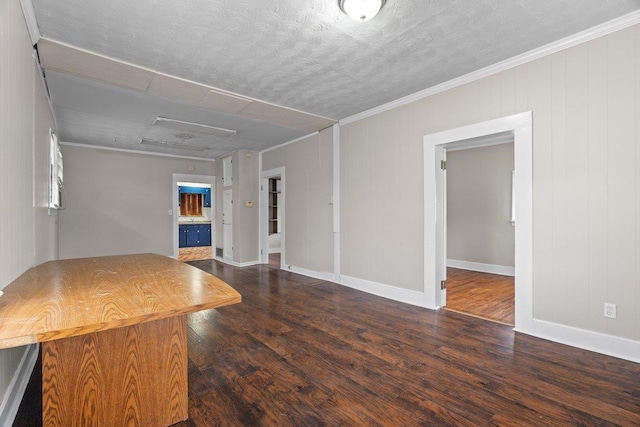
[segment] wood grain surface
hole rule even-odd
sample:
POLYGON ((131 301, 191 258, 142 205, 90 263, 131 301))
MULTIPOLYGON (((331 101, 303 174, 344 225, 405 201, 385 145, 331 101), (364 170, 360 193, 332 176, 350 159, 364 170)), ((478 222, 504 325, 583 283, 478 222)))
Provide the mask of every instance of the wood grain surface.
POLYGON ((463 313, 513 326, 515 322, 515 286, 514 277, 458 269, 449 267, 447 271, 447 302, 446 309, 463 313))
MULTIPOLYGON (((318 426, 382 426, 386 427, 453 426, 640 426, 640 364, 630 362, 514 332, 512 327, 445 310, 434 311, 386 299, 343 286, 263 265, 240 268, 210 260, 191 263, 218 276, 242 293, 243 303, 188 315, 189 377, 189 418, 175 427, 318 426)), ((14 427, 34 427, 42 425, 39 369, 34 373, 14 427)))
POLYGON ((43 425, 54 427, 91 426, 167 426, 188 419, 188 376, 186 315, 120 328, 42 343, 42 379, 43 425))
POLYGON ((198 269, 173 259, 154 254, 139 254, 53 261, 45 263, 31 269, 3 289, 4 295, 0 297, 0 349, 82 335, 171 317, 240 302, 242 297, 225 282, 198 269))

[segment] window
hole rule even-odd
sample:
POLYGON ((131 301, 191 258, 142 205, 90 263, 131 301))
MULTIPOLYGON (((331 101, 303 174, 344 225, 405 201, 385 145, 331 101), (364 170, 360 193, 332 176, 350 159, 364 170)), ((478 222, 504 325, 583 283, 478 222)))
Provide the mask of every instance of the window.
POLYGON ((202 216, 203 198, 203 194, 187 193, 180 193, 180 216, 202 216))
POLYGON ((56 134, 50 129, 50 161, 49 198, 49 202, 48 207, 51 209, 62 209, 63 173, 63 161, 62 154, 56 134))

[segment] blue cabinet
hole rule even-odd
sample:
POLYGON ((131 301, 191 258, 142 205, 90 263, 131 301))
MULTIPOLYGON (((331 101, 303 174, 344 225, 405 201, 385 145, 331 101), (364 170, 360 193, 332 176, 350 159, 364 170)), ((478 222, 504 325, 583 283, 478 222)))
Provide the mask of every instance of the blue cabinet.
POLYGON ((187 232, 187 226, 185 225, 179 225, 179 246, 180 248, 185 247, 187 247, 187 242, 186 238, 187 232))
POLYGON ((202 224, 204 225, 199 225, 198 234, 198 238, 199 246, 211 246, 211 225, 209 224, 202 224))
POLYGON ((188 224, 186 225, 179 225, 179 247, 211 246, 211 224, 188 224))
POLYGON ((186 240, 187 247, 193 247, 198 246, 198 226, 196 225, 188 225, 187 227, 186 240))

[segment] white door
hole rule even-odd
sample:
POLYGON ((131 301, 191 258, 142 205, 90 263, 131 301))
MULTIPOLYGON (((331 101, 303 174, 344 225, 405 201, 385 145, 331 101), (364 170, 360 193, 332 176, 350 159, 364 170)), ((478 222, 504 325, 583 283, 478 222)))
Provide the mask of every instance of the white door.
POLYGON ((223 259, 232 261, 233 257, 233 240, 232 215, 233 209, 232 190, 225 190, 223 193, 223 216, 222 220, 223 226, 223 259))
MULTIPOLYGON (((436 177, 436 273, 437 283, 445 282, 447 277, 446 264, 446 232, 447 228, 446 215, 446 208, 447 204, 446 195, 446 167, 444 166, 446 161, 446 151, 443 147, 435 146, 436 177)), ((442 307, 446 306, 446 288, 440 290, 439 297, 439 301, 436 301, 437 306, 442 307)))

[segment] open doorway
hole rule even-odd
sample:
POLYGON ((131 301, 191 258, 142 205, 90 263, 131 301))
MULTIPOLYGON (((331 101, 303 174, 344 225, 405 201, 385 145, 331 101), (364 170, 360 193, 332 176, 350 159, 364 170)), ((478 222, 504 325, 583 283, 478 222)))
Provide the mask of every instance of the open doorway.
POLYGON ((285 175, 284 167, 262 172, 261 227, 261 263, 268 264, 278 268, 283 268, 285 261, 285 175))
POLYGON ((174 258, 184 261, 207 259, 213 259, 212 244, 215 240, 215 211, 214 207, 215 199, 215 177, 212 176, 173 174, 173 200, 174 254, 174 258))
POLYGON ((533 156, 532 112, 525 112, 514 115, 423 136, 424 137, 424 303, 426 307, 436 309, 447 306, 446 273, 447 264, 446 235, 446 181, 441 166, 446 157, 446 150, 454 148, 487 145, 487 138, 501 139, 507 137, 514 138, 514 179, 515 263, 515 331, 531 334, 534 332, 533 307, 533 156))
POLYGON ((504 140, 487 139, 488 146, 463 147, 447 149, 445 180, 446 194, 447 302, 446 309, 513 326, 515 319, 515 233, 513 217, 513 187, 514 151, 512 135, 506 135, 504 140))

